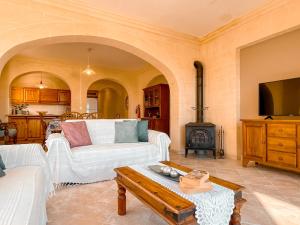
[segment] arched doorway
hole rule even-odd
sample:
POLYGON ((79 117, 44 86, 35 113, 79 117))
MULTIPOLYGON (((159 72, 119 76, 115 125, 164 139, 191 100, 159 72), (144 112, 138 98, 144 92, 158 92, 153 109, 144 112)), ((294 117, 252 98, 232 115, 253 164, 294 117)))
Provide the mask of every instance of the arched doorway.
POLYGON ((97 81, 90 85, 87 92, 87 112, 89 113, 96 112, 100 113, 101 118, 107 119, 118 118, 128 118, 128 104, 129 100, 128 98, 128 94, 126 90, 122 85, 116 82, 107 79, 103 79, 97 81))
MULTIPOLYGON (((181 142, 182 130, 180 127, 180 119, 179 115, 180 111, 178 106, 180 94, 176 79, 170 67, 163 63, 166 60, 160 59, 160 55, 152 56, 152 48, 148 48, 147 46, 141 46, 134 42, 124 40, 118 38, 114 39, 107 36, 105 37, 88 36, 76 35, 71 35, 69 36, 54 36, 50 38, 42 38, 36 39, 32 38, 32 39, 25 42, 19 44, 11 48, 2 55, 0 57, 1 64, 0 65, 0 70, 2 70, 6 62, 13 56, 22 50, 33 46, 38 47, 46 44, 63 43, 68 43, 79 42, 81 41, 90 43, 103 44, 124 50, 125 51, 135 55, 148 62, 164 75, 167 79, 170 86, 171 93, 176 93, 176 97, 172 98, 171 107, 171 123, 170 134, 174 148, 180 149, 181 142)), ((76 107, 81 110, 81 106, 86 104, 85 100, 73 96, 77 91, 78 86, 70 86, 71 90, 76 90, 76 92, 72 91, 72 101, 75 100, 76 107)), ((0 80, 0 95, 7 95, 8 91, 7 87, 2 85, 2 81, 8 78, 1 75, 0 80)), ((79 87, 82 94, 86 92, 87 88, 83 83, 82 87, 79 87)), ((0 112, 0 116, 4 116, 7 112, 0 112)), ((8 104, 5 101, 4 104, 8 104)), ((73 102, 72 105, 73 108, 73 102)))

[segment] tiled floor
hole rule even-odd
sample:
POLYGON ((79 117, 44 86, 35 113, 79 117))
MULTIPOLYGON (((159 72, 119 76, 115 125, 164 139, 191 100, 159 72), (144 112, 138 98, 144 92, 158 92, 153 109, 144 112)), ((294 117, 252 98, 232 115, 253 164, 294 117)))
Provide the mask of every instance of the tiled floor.
POLYGON ((172 160, 180 164, 195 168, 200 168, 208 170, 211 175, 242 185, 246 188, 242 195, 247 199, 247 203, 242 208, 242 224, 279 225, 300 225, 300 175, 275 169, 260 166, 243 168, 241 162, 236 160, 225 159, 212 160, 214 159, 202 159, 193 154, 189 154, 187 159, 180 155, 176 155, 172 154, 172 160))
MULTIPOLYGON (((245 186, 244 197, 248 200, 242 209, 242 224, 247 225, 300 225, 300 175, 260 166, 254 167, 243 168, 240 161, 225 159, 204 159, 191 153, 185 158, 181 155, 172 154, 171 159, 176 162, 194 168, 201 168, 209 171, 213 175, 245 186)), ((58 191, 56 195, 48 201, 48 206, 47 210, 49 219, 48 225, 124 225, 165 225, 166 223, 150 210, 131 195, 127 193, 127 215, 123 217, 118 216, 116 211, 117 207, 116 201, 117 195, 116 185, 114 181, 106 181, 93 184, 76 186, 58 191)))

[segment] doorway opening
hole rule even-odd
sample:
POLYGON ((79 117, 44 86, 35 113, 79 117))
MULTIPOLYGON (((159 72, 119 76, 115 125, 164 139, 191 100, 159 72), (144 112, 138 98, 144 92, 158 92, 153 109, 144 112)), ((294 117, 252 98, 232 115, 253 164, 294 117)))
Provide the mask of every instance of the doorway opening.
POLYGON ((95 82, 88 88, 87 95, 87 113, 95 112, 99 113, 101 118, 107 119, 120 118, 128 118, 128 94, 125 88, 120 84, 114 81, 106 79, 102 79, 95 82))

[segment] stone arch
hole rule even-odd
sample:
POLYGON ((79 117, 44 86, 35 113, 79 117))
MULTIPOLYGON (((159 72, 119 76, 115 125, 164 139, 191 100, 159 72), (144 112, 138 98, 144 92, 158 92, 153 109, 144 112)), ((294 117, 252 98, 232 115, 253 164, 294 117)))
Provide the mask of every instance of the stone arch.
POLYGON ((118 48, 125 51, 135 55, 146 61, 152 65, 162 73, 173 87, 174 89, 178 89, 176 79, 171 70, 163 63, 159 60, 152 56, 148 53, 130 44, 116 40, 100 37, 92 36, 74 35, 69 36, 61 36, 48 38, 44 38, 33 40, 19 44, 14 46, 3 54, 2 57, 0 54, 0 72, 2 72, 3 67, 8 61, 12 57, 24 49, 28 48, 30 46, 36 46, 34 47, 42 46, 46 44, 64 43, 81 42, 79 41, 106 45, 113 47, 118 48))
MULTIPOLYGON (((60 35, 56 35, 56 30, 52 30, 54 35, 50 38, 48 32, 44 36, 38 31, 34 37, 34 32, 27 37, 27 40, 20 41, 19 37, 11 37, 12 41, 8 46, 6 51, 1 55, 0 51, 0 72, 11 57, 12 57, 24 49, 32 46, 36 47, 48 44, 76 42, 86 42, 98 44, 102 44, 121 49, 137 56, 148 62, 163 74, 168 81, 171 93, 176 93, 176 97, 172 99, 170 106, 171 116, 170 137, 176 141, 175 146, 173 141, 173 147, 179 150, 181 147, 181 135, 182 137, 180 126, 180 112, 179 107, 180 103, 180 92, 178 83, 177 83, 175 74, 172 72, 173 68, 164 63, 164 56, 167 57, 169 53, 165 50, 161 57, 155 57, 156 53, 151 51, 149 47, 145 48, 144 45, 137 44, 129 40, 120 40, 122 36, 115 37, 109 34, 103 34, 103 36, 94 36, 94 31, 85 31, 85 27, 81 24, 80 34, 70 35, 63 33, 60 35)), ((66 23, 66 30, 69 30, 66 23)), ((49 29, 52 29, 51 24, 49 29)), ((29 28, 26 32, 30 31, 29 28)), ((91 27, 90 23, 88 27, 91 27)), ((80 104, 82 105, 81 99, 80 104)))
POLYGON ((164 75, 160 74, 161 75, 157 75, 151 78, 152 79, 147 79, 149 80, 147 84, 147 86, 156 85, 154 84, 161 83, 167 83, 168 85, 168 82, 165 77, 164 75))
POLYGON ((126 82, 123 82, 118 79, 113 78, 104 76, 105 77, 98 78, 100 77, 94 77, 96 78, 92 80, 87 83, 86 83, 85 87, 88 87, 85 90, 87 91, 89 88, 90 87, 94 84, 101 81, 105 80, 110 81, 116 83, 124 88, 127 93, 129 94, 130 90, 129 92, 128 85, 127 86, 126 82))
MULTIPOLYGON (((133 113, 135 109, 135 104, 139 104, 136 102, 138 102, 137 93, 136 87, 129 83, 125 80, 123 80, 119 77, 114 77, 111 75, 103 74, 105 75, 101 75, 101 77, 97 76, 94 77, 85 82, 84 86, 82 88, 82 93, 86 93, 89 87, 93 84, 98 81, 105 80, 109 80, 116 83, 120 85, 124 88, 127 93, 130 100, 129 103, 128 111, 128 115, 129 117, 133 117, 136 115, 133 113)), ((86 104, 86 96, 84 97, 83 95, 82 102, 82 103, 83 108, 86 104)), ((85 107, 81 110, 85 111, 85 107)))
POLYGON ((8 86, 11 87, 11 86, 14 81, 22 76, 28 75, 32 73, 44 73, 52 76, 59 80, 63 81, 64 85, 65 83, 67 87, 71 90, 71 88, 67 81, 66 80, 64 76, 58 75, 48 71, 44 71, 34 70, 33 71, 29 71, 24 73, 19 74, 15 74, 11 77, 10 78, 8 81, 8 86))

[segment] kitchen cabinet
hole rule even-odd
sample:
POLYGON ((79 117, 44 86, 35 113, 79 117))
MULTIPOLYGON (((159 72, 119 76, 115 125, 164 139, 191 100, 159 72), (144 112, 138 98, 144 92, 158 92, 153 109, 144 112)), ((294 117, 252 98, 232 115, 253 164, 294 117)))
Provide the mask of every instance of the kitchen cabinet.
POLYGON ((27 138, 28 140, 35 139, 42 139, 42 130, 40 118, 36 118, 34 117, 32 118, 27 118, 27 138))
POLYGON ((298 124, 297 127, 297 153, 296 151, 297 159, 297 167, 300 171, 300 124, 298 124))
POLYGON ((70 105, 71 103, 71 92, 68 90, 58 90, 58 103, 64 105, 70 105))
POLYGON ((56 89, 41 89, 40 92, 40 96, 39 103, 52 104, 57 104, 58 100, 58 90, 56 89))
MULTIPOLYGON (((16 123, 18 132, 17 133, 17 143, 42 143, 44 136, 43 128, 42 127, 40 117, 37 115, 9 115, 8 117, 8 121, 10 122, 14 122, 16 123)), ((43 119, 50 120, 60 117, 57 115, 46 115, 43 119)))
POLYGON ((9 118, 9 122, 13 122, 16 123, 17 129, 18 130, 17 135, 17 141, 23 141, 27 140, 27 124, 26 117, 11 117, 13 118, 9 118))
POLYGON ((20 104, 24 103, 31 104, 39 104, 44 105, 48 104, 57 105, 70 105, 71 103, 71 94, 70 90, 50 89, 40 89, 36 88, 20 87, 12 87, 11 90, 10 98, 11 104, 20 104))
POLYGON ((23 102, 24 97, 23 88, 17 87, 12 87, 11 90, 11 103, 14 104, 19 104, 23 102))
POLYGON ((37 88, 24 88, 24 103, 33 104, 39 103, 39 96, 40 90, 37 88))

